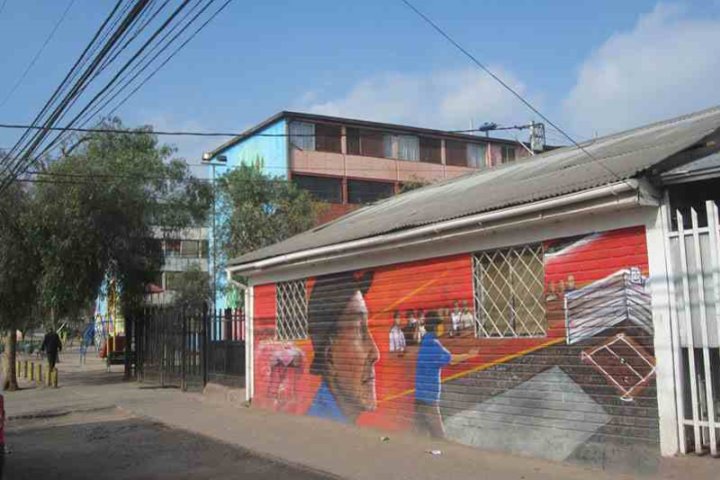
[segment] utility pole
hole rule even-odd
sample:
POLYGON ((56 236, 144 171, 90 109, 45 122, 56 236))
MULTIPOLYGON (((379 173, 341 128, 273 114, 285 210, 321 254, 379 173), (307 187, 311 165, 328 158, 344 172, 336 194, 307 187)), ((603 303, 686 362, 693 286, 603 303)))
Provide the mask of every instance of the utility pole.
POLYGON ((217 274, 218 270, 217 265, 217 249, 216 220, 217 214, 216 209, 217 199, 216 176, 216 166, 223 166, 227 164, 227 157, 224 155, 219 155, 216 159, 208 153, 203 154, 202 163, 211 166, 211 177, 213 197, 212 212, 212 232, 211 236, 212 244, 212 266, 211 270, 212 280, 212 306, 213 310, 217 308, 217 274))
POLYGON ((530 147, 532 151, 537 153, 544 151, 546 142, 545 133, 545 126, 543 123, 539 123, 532 121, 530 125, 530 147))

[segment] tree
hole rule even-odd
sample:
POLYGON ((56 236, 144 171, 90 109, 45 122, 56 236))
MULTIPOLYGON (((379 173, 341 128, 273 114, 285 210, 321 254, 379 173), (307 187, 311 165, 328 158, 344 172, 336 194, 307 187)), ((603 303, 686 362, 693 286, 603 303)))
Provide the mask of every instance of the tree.
MULTIPOLYGON (((218 179, 218 206, 220 225, 218 229, 220 241, 226 254, 233 257, 270 245, 312 228, 315 224, 317 216, 323 205, 314 201, 311 195, 283 178, 264 174, 258 166, 241 165, 218 179)), ((255 165, 263 165, 259 158, 255 165)))
POLYGON ((32 322, 32 311, 37 299, 37 281, 40 271, 40 260, 37 254, 35 232, 31 227, 30 219, 32 211, 31 192, 16 182, 10 186, 0 197, 0 328, 5 334, 5 357, 4 388, 13 391, 18 389, 15 367, 17 340, 16 333, 18 329, 25 328, 32 322))
POLYGON ((174 287, 175 294, 173 300, 173 304, 184 309, 201 309, 205 303, 211 303, 212 291, 209 273, 201 270, 197 265, 194 265, 187 270, 181 273, 174 287))
POLYGON ((403 193, 417 189, 429 185, 429 182, 420 178, 416 176, 412 175, 409 179, 402 183, 400 185, 399 193, 403 193))
MULTIPOLYGON (((144 127, 128 133, 103 132, 72 138, 63 149, 64 155, 46 165, 37 190, 35 220, 41 239, 42 274, 39 280, 41 306, 53 324, 60 319, 78 315, 87 304, 95 299, 104 281, 112 278, 121 293, 121 304, 125 314, 141 302, 146 287, 162 264, 162 250, 156 237, 160 231, 175 231, 205 220, 211 196, 209 185, 190 176, 186 163, 171 158, 174 152, 173 148, 160 144, 150 128, 144 127)), ((118 119, 104 122, 99 128, 127 131, 118 119)))

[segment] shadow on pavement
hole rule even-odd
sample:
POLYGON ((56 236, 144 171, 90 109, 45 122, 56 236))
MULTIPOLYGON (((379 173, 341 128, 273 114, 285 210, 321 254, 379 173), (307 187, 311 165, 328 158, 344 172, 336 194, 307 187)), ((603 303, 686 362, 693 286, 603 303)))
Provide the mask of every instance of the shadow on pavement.
POLYGON ((17 422, 6 436, 13 452, 5 458, 5 478, 14 480, 93 479, 196 479, 200 478, 266 479, 289 478, 304 480, 326 479, 332 477, 258 456, 246 450, 238 448, 197 435, 169 428, 157 423, 133 418, 109 421, 98 421, 96 417, 94 422, 47 426, 48 422, 37 421, 17 422))

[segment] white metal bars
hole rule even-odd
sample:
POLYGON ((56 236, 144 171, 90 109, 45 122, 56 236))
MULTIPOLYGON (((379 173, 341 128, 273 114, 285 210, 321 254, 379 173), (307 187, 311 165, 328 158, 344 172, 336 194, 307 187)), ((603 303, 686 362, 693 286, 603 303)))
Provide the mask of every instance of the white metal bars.
POLYGON ((476 336, 481 337, 518 337, 545 336, 547 324, 544 299, 544 272, 543 249, 541 244, 534 244, 499 250, 480 252, 473 256, 473 276, 476 336))
POLYGON ((306 282, 304 279, 285 282, 278 282, 276 288, 276 332, 278 340, 296 340, 308 338, 308 302, 306 290, 306 282))
POLYGON ((718 415, 720 411, 720 397, 717 392, 720 387, 720 288, 719 268, 720 248, 718 226, 718 208, 714 201, 707 201, 706 206, 706 226, 702 225, 697 211, 693 207, 689 211, 689 219, 680 211, 673 212, 677 225, 677 232, 668 231, 669 265, 671 301, 671 314, 675 347, 676 378, 681 450, 687 454, 686 427, 691 429, 693 446, 696 453, 710 452, 714 456, 718 454, 718 415))

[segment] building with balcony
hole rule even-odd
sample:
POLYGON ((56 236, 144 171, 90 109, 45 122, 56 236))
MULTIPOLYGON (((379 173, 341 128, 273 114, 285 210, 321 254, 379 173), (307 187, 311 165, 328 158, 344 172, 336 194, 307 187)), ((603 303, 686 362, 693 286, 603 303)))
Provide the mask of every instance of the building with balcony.
POLYGON ((182 277, 187 271, 196 270, 209 273, 210 251, 209 243, 210 229, 202 227, 194 227, 168 233, 164 232, 161 228, 155 228, 154 237, 160 243, 163 254, 163 265, 161 270, 155 274, 155 279, 148 287, 146 298, 146 303, 154 305, 168 305, 174 301, 175 293, 182 281, 182 277))
MULTIPOLYGON (((455 177, 477 170, 493 167, 529 155, 529 149, 517 141, 463 133, 305 113, 283 111, 267 119, 203 156, 211 170, 208 176, 214 178, 240 165, 260 165, 265 173, 284 178, 311 192, 317 199, 328 203, 328 207, 319 219, 319 223, 330 221, 364 204, 371 203, 398 193, 410 184, 417 185, 455 177)), ((218 297, 217 308, 226 308, 224 300, 218 297)), ((222 271, 223 261, 220 257, 216 271, 222 271)), ((218 274, 218 286, 226 281, 218 274)), ((214 241, 210 238, 210 249, 214 241)))

